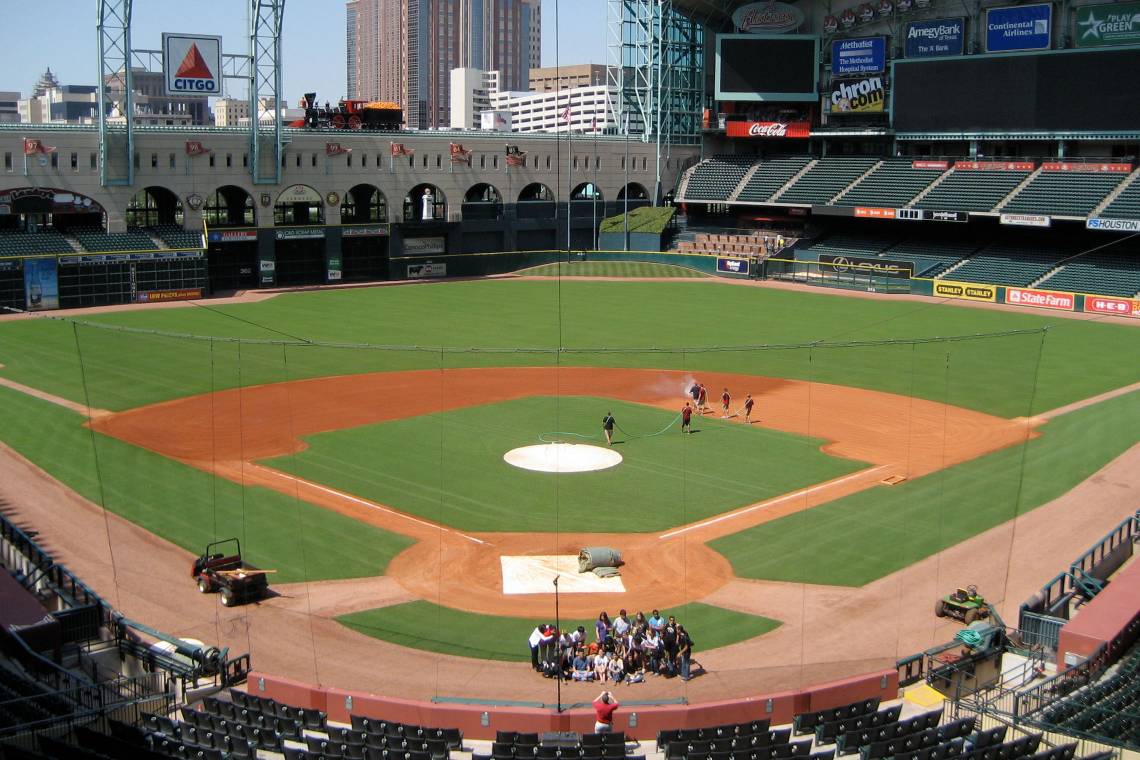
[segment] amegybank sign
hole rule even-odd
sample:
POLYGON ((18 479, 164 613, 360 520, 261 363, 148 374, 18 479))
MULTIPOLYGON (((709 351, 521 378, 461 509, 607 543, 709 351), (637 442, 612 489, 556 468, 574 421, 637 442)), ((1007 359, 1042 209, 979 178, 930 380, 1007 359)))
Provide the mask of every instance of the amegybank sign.
POLYGON ((219 95, 222 91, 222 38, 218 36, 192 35, 173 33, 163 33, 163 63, 166 95, 219 95))

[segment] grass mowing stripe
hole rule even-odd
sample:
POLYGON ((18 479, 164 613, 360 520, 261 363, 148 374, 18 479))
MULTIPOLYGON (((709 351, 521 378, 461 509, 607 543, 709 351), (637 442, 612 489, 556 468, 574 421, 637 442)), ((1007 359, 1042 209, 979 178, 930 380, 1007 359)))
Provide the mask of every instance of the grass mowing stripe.
POLYGON ((624 456, 623 464, 608 470, 558 475, 520 470, 505 463, 501 456, 512 448, 538 443, 541 433, 555 429, 557 420, 600 420, 601 410, 612 410, 620 423, 633 429, 657 431, 676 416, 672 411, 612 399, 537 396, 308 436, 306 448, 296 454, 266 461, 269 466, 463 531, 547 531, 560 514, 573 515, 603 504, 621 504, 623 509, 607 510, 596 526, 598 530, 649 532, 687 523, 862 469, 863 463, 832 457, 820 451, 820 440, 718 420, 704 420, 703 430, 738 428, 730 435, 667 435, 634 439, 614 448, 624 456), (442 424, 442 446, 437 434, 442 424))
POLYGON ((1136 392, 1058 417, 1041 428, 1042 435, 1027 444, 999 451, 936 473, 888 488, 874 488, 716 540, 709 544, 729 560, 738 576, 767 580, 859 586, 882 577, 1057 498, 1136 443, 1140 420, 1140 394, 1136 392), (1024 452, 1024 474, 1020 470, 1024 452))
POLYGON ((392 557, 411 544, 411 540, 265 489, 241 486, 112 438, 96 434, 100 467, 96 471, 90 432, 82 427, 83 416, 0 386, 0 418, 6 420, 0 435, 11 447, 84 497, 99 503, 101 482, 106 509, 193 553, 200 553, 209 541, 237 535, 249 560, 260 567, 276 569, 275 583, 381 575, 392 557))
MULTIPOLYGON (((1140 365, 1123 357, 1140 355, 1140 330, 1130 326, 1061 319, 1046 314, 999 312, 938 304, 849 298, 811 291, 770 290, 702 282, 617 282, 570 280, 565 282, 535 281, 454 282, 399 288, 366 288, 287 294, 260 303, 219 306, 219 310, 317 341, 482 348, 557 345, 560 323, 565 347, 669 347, 758 344, 802 344, 834 338, 872 340, 975 334, 1050 326, 1036 381, 1036 413, 1139 381, 1140 365)), ((759 351, 736 353, 565 354, 562 364, 670 368, 692 371, 724 371, 813 380, 915 395, 1009 417, 1024 415, 1034 382, 1027 374, 1037 363, 1038 335, 914 347, 759 351), (955 398, 947 400, 941 387, 949 353, 955 398)), ((238 357, 233 344, 211 344, 151 336, 109 334, 93 328, 79 328, 95 407, 121 409, 239 384, 238 357)), ((429 352, 290 348, 288 367, 282 365, 280 347, 242 346, 240 381, 245 385, 334 374, 419 368, 550 364, 549 354, 437 354, 429 352)), ((5 376, 76 401, 84 401, 71 326, 63 321, 34 319, 0 322, 0 362, 5 376)), ((102 323, 178 332, 262 339, 274 334, 212 312, 189 307, 100 314, 84 318, 102 323)))
MULTIPOLYGON (((525 662, 530 656, 527 639, 540 620, 525 618, 481 615, 452 609, 422 600, 339 616, 337 621, 362 634, 404 646, 445 654, 491 660, 525 662)), ((779 621, 698 603, 691 603, 673 610, 660 610, 665 617, 673 613, 691 634, 696 654, 756 637, 773 630, 780 625, 779 621)), ((592 640, 594 620, 562 620, 563 628, 570 630, 582 624, 592 640)))

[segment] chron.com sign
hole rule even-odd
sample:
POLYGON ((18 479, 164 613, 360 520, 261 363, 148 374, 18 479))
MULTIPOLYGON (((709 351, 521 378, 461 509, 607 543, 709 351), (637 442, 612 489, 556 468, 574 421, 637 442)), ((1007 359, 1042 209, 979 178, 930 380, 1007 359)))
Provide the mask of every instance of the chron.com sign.
POLYGON ((222 38, 218 36, 191 35, 172 33, 163 33, 163 63, 166 95, 219 95, 222 91, 222 38))

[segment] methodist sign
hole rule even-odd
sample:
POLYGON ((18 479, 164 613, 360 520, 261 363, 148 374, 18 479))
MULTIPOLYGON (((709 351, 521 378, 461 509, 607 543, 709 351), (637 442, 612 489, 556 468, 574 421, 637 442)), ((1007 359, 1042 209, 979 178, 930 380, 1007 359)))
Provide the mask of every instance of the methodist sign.
POLYGON ((960 17, 928 20, 908 23, 905 28, 905 58, 919 58, 962 55, 964 51, 964 39, 965 19, 960 17))
POLYGON ((986 48, 988 52, 1050 49, 1051 42, 1052 5, 1048 3, 995 8, 987 9, 985 21, 986 27, 986 48))
POLYGON ((220 95, 222 91, 222 37, 216 36, 163 33, 163 65, 166 95, 220 95))
POLYGON ((1094 47, 1115 45, 1136 44, 1140 43, 1140 3, 1125 3, 1119 4, 1084 6, 1075 8, 1075 42, 1077 47, 1094 47))
POLYGON ((868 37, 863 38, 835 40, 832 44, 831 71, 832 77, 884 72, 886 57, 886 42, 884 37, 868 37))

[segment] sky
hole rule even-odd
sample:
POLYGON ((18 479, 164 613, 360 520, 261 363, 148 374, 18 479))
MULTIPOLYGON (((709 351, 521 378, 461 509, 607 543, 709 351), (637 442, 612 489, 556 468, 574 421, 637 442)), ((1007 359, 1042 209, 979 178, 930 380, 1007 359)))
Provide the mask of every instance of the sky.
MULTIPOLYGON (((20 24, 19 34, 8 34, 0 51, 0 91, 19 91, 25 98, 34 83, 49 65, 62 84, 94 85, 98 78, 96 23, 98 0, 36 0, 34 13, 37 18, 53 20, 44 24, 20 24)), ((316 90, 322 99, 334 101, 345 94, 345 8, 343 0, 286 0, 283 30, 283 96, 293 106, 303 92, 316 90)), ((160 49, 162 31, 222 35, 224 53, 247 53, 246 20, 247 0, 197 0, 186 4, 172 0, 133 0, 132 47, 136 49, 160 49)), ((559 63, 606 63, 606 0, 542 0, 543 36, 542 65, 555 66, 555 17, 558 21, 559 63)), ((0 0, 0 19, 14 20, 18 0, 0 0)), ((231 95, 244 96, 244 90, 231 95)))

